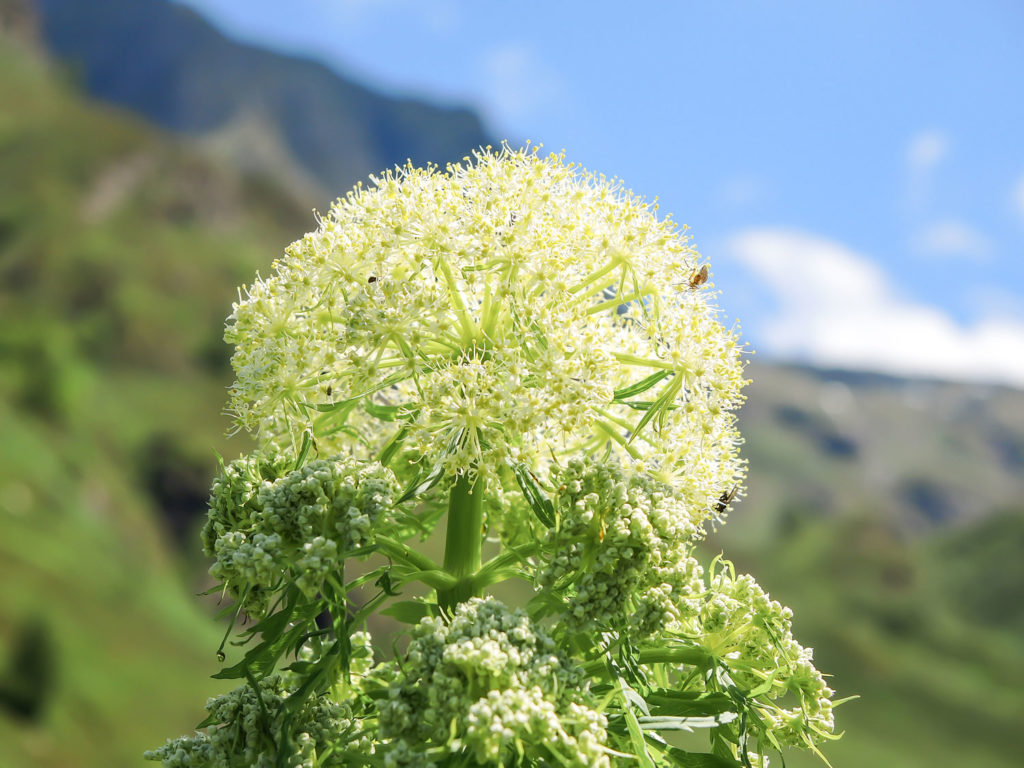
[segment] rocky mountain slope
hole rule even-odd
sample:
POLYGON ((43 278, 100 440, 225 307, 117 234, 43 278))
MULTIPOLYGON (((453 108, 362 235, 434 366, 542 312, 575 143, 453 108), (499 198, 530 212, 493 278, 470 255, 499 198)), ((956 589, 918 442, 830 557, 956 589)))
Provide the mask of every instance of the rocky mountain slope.
POLYGON ((441 106, 421 100, 388 96, 342 76, 315 61, 286 56, 229 40, 193 11, 165 0, 36 0, 42 35, 49 49, 73 68, 86 91, 96 98, 126 107, 164 128, 200 139, 207 148, 231 160, 236 167, 273 176, 278 183, 323 208, 327 202, 370 174, 412 161, 416 164, 456 162, 474 148, 492 143, 476 114, 463 106, 441 106))

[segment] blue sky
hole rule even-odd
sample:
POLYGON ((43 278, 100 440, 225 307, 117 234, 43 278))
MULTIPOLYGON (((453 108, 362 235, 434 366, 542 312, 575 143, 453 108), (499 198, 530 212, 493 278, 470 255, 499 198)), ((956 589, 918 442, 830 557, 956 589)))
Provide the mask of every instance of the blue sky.
POLYGON ((318 59, 383 91, 471 105, 482 113, 494 137, 539 142, 598 172, 619 178, 686 225, 712 267, 725 317, 741 321, 744 335, 761 354, 845 367, 1024 384, 1024 44, 1024 4, 1013 0, 973 2, 710 2, 491 2, 448 0, 179 0, 199 10, 235 38, 318 59))

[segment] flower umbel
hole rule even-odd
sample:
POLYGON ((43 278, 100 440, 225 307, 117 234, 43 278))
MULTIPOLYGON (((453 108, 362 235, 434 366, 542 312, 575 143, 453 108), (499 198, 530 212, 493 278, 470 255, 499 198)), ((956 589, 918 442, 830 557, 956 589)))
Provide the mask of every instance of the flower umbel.
POLYGON ((737 337, 719 323, 704 286, 690 284, 703 265, 684 233, 611 180, 586 173, 557 156, 507 150, 477 155, 474 163, 439 170, 404 168, 337 202, 317 230, 292 245, 271 276, 250 286, 230 318, 226 338, 235 345, 232 406, 240 425, 258 432, 264 445, 293 445, 310 426, 323 450, 335 451, 361 444, 361 456, 391 458, 398 449, 418 465, 439 466, 448 477, 468 472, 492 475, 511 461, 542 471, 549 458, 610 449, 623 461, 677 483, 692 508, 709 516, 723 490, 738 483, 743 473, 732 411, 741 401, 742 367, 737 337))
POLYGON ((317 460, 291 471, 256 454, 229 464, 215 481, 211 493, 209 518, 202 533, 205 554, 216 559, 210 574, 223 583, 225 589, 253 615, 263 614, 275 590, 291 578, 302 592, 310 596, 319 591, 326 577, 338 571, 345 558, 372 546, 374 525, 390 510, 396 489, 392 473, 379 465, 363 465, 343 457, 330 460, 317 460))

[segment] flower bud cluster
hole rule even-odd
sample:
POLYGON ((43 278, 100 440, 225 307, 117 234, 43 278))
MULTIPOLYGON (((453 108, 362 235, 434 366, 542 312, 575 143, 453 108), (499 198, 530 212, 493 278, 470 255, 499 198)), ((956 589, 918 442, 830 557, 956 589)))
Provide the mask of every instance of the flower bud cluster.
POLYGON ((699 628, 703 644, 720 656, 730 660, 731 676, 740 687, 749 690, 761 687, 767 681, 773 681, 766 697, 773 700, 793 697, 796 705, 789 708, 779 706, 762 708, 761 716, 780 745, 808 747, 834 732, 832 692, 813 663, 813 651, 796 642, 792 634, 792 611, 770 598, 750 575, 736 576, 731 567, 722 565, 711 576, 709 593, 699 615, 699 628))
POLYGON ((313 595, 322 587, 325 576, 338 570, 343 559, 372 544, 374 524, 389 512, 397 487, 392 472, 375 463, 340 457, 313 461, 294 471, 280 472, 281 467, 269 466, 258 454, 232 462, 214 483, 211 494, 209 518, 203 531, 204 551, 217 559, 210 573, 224 584, 229 593, 252 613, 261 614, 276 586, 292 579, 306 595, 313 595))
POLYGON ((206 706, 208 714, 206 730, 191 736, 171 740, 162 748, 145 752, 145 759, 162 762, 163 768, 235 768, 240 765, 255 768, 276 768, 282 741, 285 745, 285 765, 294 768, 319 768, 344 764, 339 760, 321 759, 341 742, 359 743, 358 724, 347 704, 336 702, 325 696, 311 698, 292 716, 286 717, 284 702, 291 691, 283 675, 274 674, 260 680, 256 689, 246 684, 226 694, 209 700, 206 706))
POLYGON ((541 587, 568 591, 567 619, 574 629, 628 629, 630 634, 648 635, 683 627, 698 610, 704 589, 702 568, 689 553, 689 546, 699 528, 683 497, 670 486, 612 463, 573 459, 566 468, 552 473, 552 483, 558 487, 554 499, 557 523, 546 535, 543 548, 551 557, 538 569, 537 580, 541 587))
POLYGON ((458 606, 449 624, 438 618, 426 618, 412 630, 412 639, 398 677, 390 688, 388 698, 379 704, 381 737, 392 740, 384 756, 386 766, 432 766, 440 745, 442 755, 467 751, 481 764, 508 764, 503 760, 531 757, 566 766, 606 768, 610 765, 605 748, 605 717, 592 706, 584 677, 557 649, 553 640, 531 622, 524 612, 510 609, 495 599, 474 598, 458 606))
POLYGON ((293 445, 311 427, 322 450, 340 450, 361 442, 368 456, 397 435, 404 453, 426 468, 440 467, 449 480, 467 471, 493 476, 511 460, 541 471, 551 453, 575 455, 611 449, 623 462, 677 481, 692 510, 708 517, 722 491, 743 476, 732 410, 741 402, 743 364, 736 334, 719 324, 697 252, 670 219, 657 219, 656 210, 613 182, 551 156, 506 148, 444 171, 406 167, 337 202, 317 230, 290 246, 273 275, 250 286, 228 320, 226 339, 235 344, 232 407, 240 426, 259 432, 262 445, 293 445))

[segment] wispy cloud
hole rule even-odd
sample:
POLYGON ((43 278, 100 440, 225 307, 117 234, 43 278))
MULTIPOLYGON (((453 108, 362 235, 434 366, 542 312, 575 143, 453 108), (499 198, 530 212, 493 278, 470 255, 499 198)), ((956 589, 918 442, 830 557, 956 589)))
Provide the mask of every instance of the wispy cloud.
POLYGON ((1006 383, 1024 387, 1024 321, 991 318, 964 327, 939 308, 906 299, 876 263, 839 243, 801 231, 768 229, 743 232, 731 239, 731 251, 764 284, 778 304, 775 313, 769 316, 761 334, 766 352, 818 364, 912 375, 1006 383))
POLYGON ((908 204, 913 211, 926 207, 930 194, 933 173, 950 152, 950 141, 946 134, 934 129, 921 132, 912 137, 906 148, 905 157, 908 174, 908 204))
POLYGON ((935 167, 945 158, 949 151, 949 141, 945 134, 935 130, 930 130, 918 134, 912 138, 907 147, 907 162, 912 170, 918 172, 926 172, 931 170, 935 167))
POLYGON ((738 176, 723 180, 716 188, 716 197, 725 205, 731 207, 742 207, 756 202, 763 195, 763 184, 757 179, 750 176, 738 176))
POLYGON ((488 106, 494 120, 501 126, 506 126, 528 117, 557 101, 564 92, 564 82, 561 76, 551 70, 529 46, 521 43, 507 43, 490 50, 483 60, 488 106))
POLYGON ((951 219, 932 223, 920 230, 912 239, 912 245, 915 250, 929 256, 959 258, 974 261, 987 261, 991 258, 992 245, 989 239, 979 231, 962 221, 951 219))
POLYGON ((1014 212, 1024 221, 1024 175, 1022 175, 1013 186, 1011 193, 1011 202, 1014 212))

